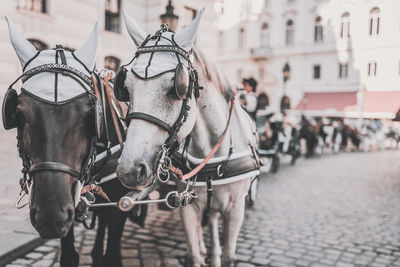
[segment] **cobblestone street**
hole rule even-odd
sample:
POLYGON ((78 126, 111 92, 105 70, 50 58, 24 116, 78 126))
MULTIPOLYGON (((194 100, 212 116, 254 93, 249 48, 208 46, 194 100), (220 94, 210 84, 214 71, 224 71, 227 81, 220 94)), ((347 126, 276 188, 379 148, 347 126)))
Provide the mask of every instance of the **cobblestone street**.
MULTIPOLYGON (((238 241, 237 258, 239 267, 264 266, 336 266, 340 267, 361 266, 379 267, 388 266, 400 266, 400 226, 399 205, 400 201, 399 150, 367 153, 343 153, 336 155, 325 155, 320 158, 310 159, 300 159, 295 166, 284 165, 277 174, 264 174, 259 185, 259 195, 255 207, 246 211, 246 218, 238 241)), ((123 266, 167 267, 182 266, 186 251, 185 239, 177 209, 171 212, 159 211, 152 206, 146 221, 146 226, 143 230, 128 221, 122 241, 123 266)), ((51 240, 7 266, 58 266, 59 250, 58 240, 51 240)), ((90 253, 96 232, 79 229, 76 235, 76 244, 79 250, 81 266, 89 266, 91 262, 90 253)))

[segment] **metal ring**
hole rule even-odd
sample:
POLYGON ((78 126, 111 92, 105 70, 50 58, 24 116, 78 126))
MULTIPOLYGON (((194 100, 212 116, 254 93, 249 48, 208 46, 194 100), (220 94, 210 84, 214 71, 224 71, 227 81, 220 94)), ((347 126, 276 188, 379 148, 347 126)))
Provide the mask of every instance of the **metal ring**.
POLYGON ((174 194, 174 195, 178 195, 178 192, 176 191, 170 191, 166 196, 165 198, 166 202, 165 202, 167 207, 171 208, 172 209, 177 208, 172 206, 171 206, 168 201, 169 198, 174 194))
POLYGON ((218 177, 222 177, 224 174, 221 168, 222 168, 222 167, 221 163, 220 165, 218 165, 217 169, 217 173, 218 177))
POLYGON ((170 174, 169 171, 167 171, 165 172, 160 166, 157 170, 157 177, 160 182, 165 184, 166 183, 168 182, 170 178, 170 174), (161 176, 162 175, 166 176, 166 179, 162 179, 161 176))
POLYGON ((25 191, 23 191, 23 195, 22 193, 18 199, 17 198, 16 207, 17 209, 21 209, 25 207, 25 206, 29 204, 29 200, 25 201, 27 202, 23 204, 20 204, 23 198, 28 195, 25 191))

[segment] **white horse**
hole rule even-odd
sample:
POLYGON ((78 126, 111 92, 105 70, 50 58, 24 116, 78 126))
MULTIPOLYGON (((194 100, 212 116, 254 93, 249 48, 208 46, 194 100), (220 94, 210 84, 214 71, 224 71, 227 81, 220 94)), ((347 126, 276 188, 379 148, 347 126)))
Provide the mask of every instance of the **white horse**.
MULTIPOLYGON (((202 9, 194 20, 182 30, 175 34, 169 31, 158 31, 159 36, 149 40, 146 33, 130 18, 124 14, 127 29, 136 46, 149 47, 175 44, 186 52, 193 51, 195 56, 190 59, 198 73, 200 85, 204 86, 198 98, 191 95, 186 104, 190 107, 186 119, 177 133, 176 140, 180 142, 191 136, 186 156, 191 162, 197 164, 208 155, 220 138, 228 122, 229 100, 232 96, 232 92, 218 73, 208 65, 202 56, 193 47, 199 23, 205 9, 202 9)), ((176 96, 174 88, 174 71, 180 61, 187 67, 189 62, 180 55, 168 51, 139 54, 134 61, 132 69, 127 75, 125 83, 129 93, 130 105, 130 112, 138 112, 148 114, 172 126, 176 122, 182 107, 182 100, 176 96)), ((259 169, 229 179, 229 184, 223 180, 213 181, 213 191, 208 219, 211 236, 211 266, 221 266, 221 254, 223 266, 233 266, 238 235, 244 218, 245 200, 252 178, 259 174, 259 169), (224 250, 222 253, 218 235, 218 218, 221 213, 223 220, 224 250)), ((129 188, 141 190, 153 184, 156 178, 154 167, 156 157, 165 141, 170 134, 158 124, 144 119, 133 118, 130 122, 124 147, 117 170, 117 174, 122 183, 129 188)), ((209 163, 223 161, 228 158, 232 159, 247 155, 253 159, 253 152, 251 148, 256 146, 255 128, 251 125, 249 116, 235 100, 230 125, 221 146, 209 163)), ((181 209, 182 220, 187 238, 188 259, 193 266, 204 266, 206 250, 203 238, 201 219, 207 205, 207 190, 203 183, 196 182, 195 192, 198 197, 194 202, 181 209)))

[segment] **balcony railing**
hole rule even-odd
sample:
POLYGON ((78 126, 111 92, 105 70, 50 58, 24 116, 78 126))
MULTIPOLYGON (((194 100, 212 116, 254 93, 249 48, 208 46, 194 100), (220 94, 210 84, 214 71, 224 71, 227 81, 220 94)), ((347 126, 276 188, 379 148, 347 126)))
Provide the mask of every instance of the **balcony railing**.
POLYGON ((250 53, 253 59, 258 60, 263 60, 267 59, 272 56, 272 48, 267 46, 262 46, 260 47, 255 47, 250 49, 250 53))

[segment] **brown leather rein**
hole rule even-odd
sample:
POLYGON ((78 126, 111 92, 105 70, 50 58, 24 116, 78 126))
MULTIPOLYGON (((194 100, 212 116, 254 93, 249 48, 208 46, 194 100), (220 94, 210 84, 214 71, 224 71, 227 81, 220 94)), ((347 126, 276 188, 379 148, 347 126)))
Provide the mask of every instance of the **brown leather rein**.
POLYGON ((232 98, 229 104, 229 112, 227 124, 221 137, 219 141, 213 148, 211 151, 203 161, 192 170, 189 172, 185 174, 183 174, 182 170, 181 170, 172 164, 169 165, 169 170, 178 177, 178 179, 182 180, 183 181, 190 179, 202 170, 208 162, 218 150, 222 144, 225 137, 230 124, 233 108, 234 102, 234 98, 232 98))

